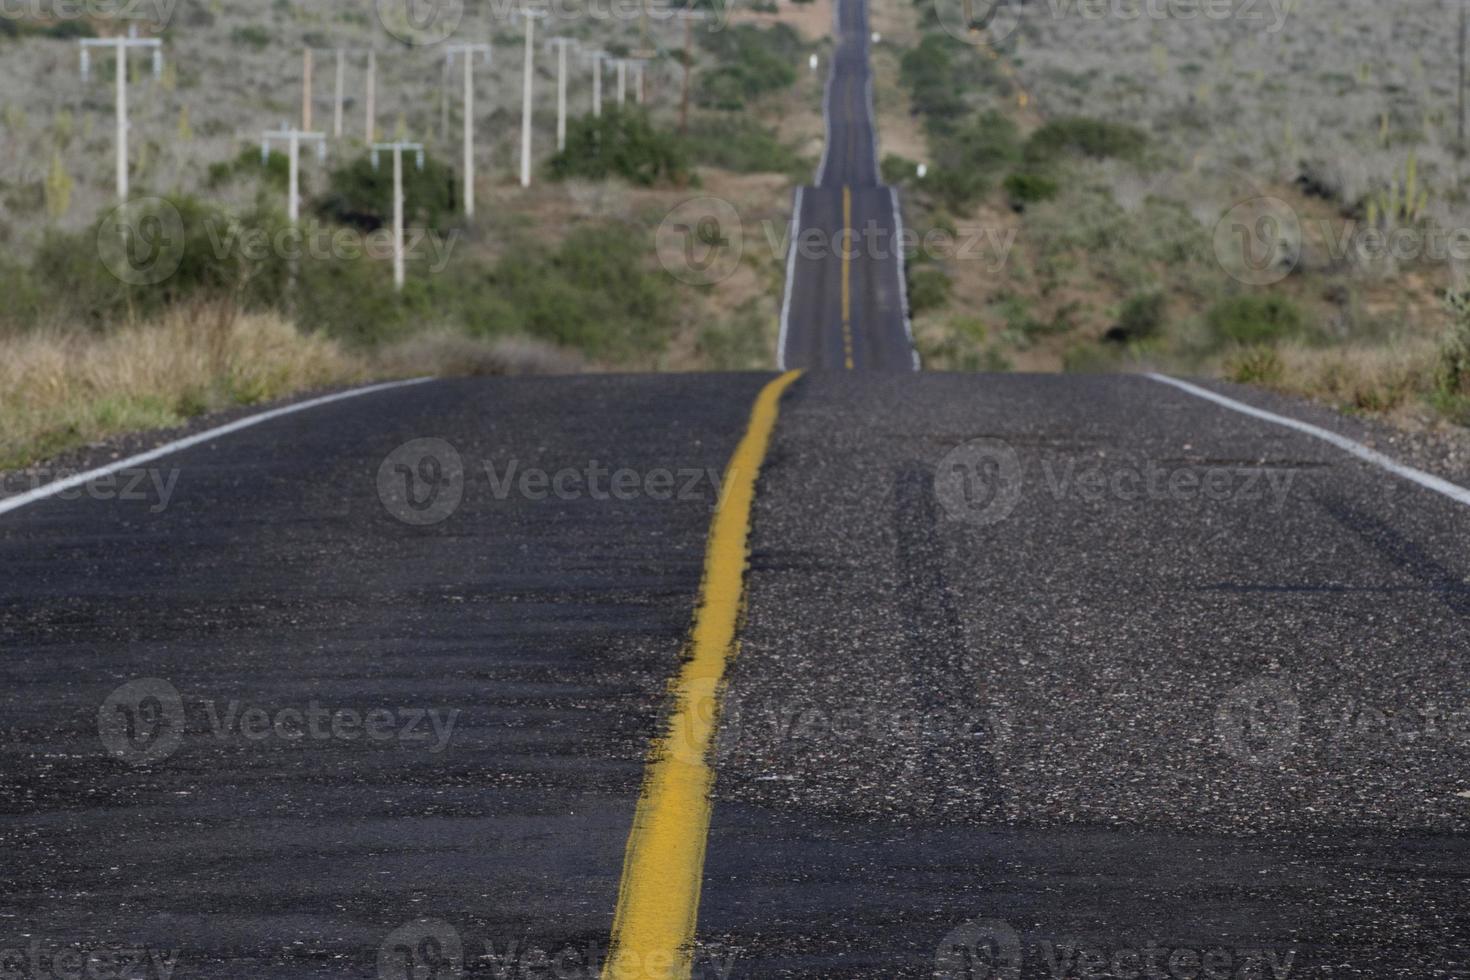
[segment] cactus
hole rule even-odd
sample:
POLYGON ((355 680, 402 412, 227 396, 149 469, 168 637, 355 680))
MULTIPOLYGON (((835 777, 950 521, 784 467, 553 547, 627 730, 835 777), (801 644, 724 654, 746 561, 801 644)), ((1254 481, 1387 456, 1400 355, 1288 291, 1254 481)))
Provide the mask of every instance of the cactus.
POLYGON ((64 218, 69 211, 74 181, 66 171, 59 151, 53 153, 49 169, 45 181, 45 199, 47 212, 54 221, 64 218))

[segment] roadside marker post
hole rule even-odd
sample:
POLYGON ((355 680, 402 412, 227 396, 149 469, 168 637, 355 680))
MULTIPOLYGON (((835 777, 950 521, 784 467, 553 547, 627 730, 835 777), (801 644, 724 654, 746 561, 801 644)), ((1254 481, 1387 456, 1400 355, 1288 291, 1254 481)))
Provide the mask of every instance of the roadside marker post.
POLYGON ((416 151, 417 168, 422 172, 425 161, 425 152, 423 144, 398 141, 393 143, 373 144, 372 149, 372 160, 374 168, 378 167, 380 150, 393 153, 393 265, 395 290, 399 291, 403 289, 406 279, 404 242, 403 152, 416 151))
POLYGON ((483 64, 488 66, 493 63, 493 54, 491 46, 485 43, 462 43, 450 45, 446 50, 446 64, 451 67, 456 57, 462 57, 464 62, 463 89, 464 114, 463 129, 464 211, 467 218, 475 215, 476 200, 474 142, 474 93, 473 68, 476 55, 480 56, 483 64))
POLYGON ((162 40, 155 38, 138 38, 136 26, 131 26, 127 37, 105 38, 86 38, 79 41, 81 56, 81 75, 84 83, 90 80, 90 54, 92 49, 110 47, 114 49, 116 64, 116 185, 119 202, 126 202, 129 192, 128 146, 129 123, 127 82, 128 68, 127 54, 132 49, 150 49, 152 53, 152 67, 155 80, 162 74, 163 66, 162 40))

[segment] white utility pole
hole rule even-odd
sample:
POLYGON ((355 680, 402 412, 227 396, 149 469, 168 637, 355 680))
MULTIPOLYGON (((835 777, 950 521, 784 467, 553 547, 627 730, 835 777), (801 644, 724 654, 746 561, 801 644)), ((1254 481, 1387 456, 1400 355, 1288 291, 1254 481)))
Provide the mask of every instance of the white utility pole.
POLYGON ((264 132, 262 136, 262 163, 268 162, 271 142, 275 140, 285 141, 288 147, 289 159, 288 202, 288 218, 294 226, 300 219, 300 207, 299 155, 301 142, 314 142, 317 147, 318 161, 324 161, 326 154, 326 139, 325 134, 292 128, 288 129, 283 123, 281 130, 264 132))
POLYGON ((152 66, 155 79, 160 76, 163 68, 162 42, 158 39, 141 39, 137 37, 137 28, 132 26, 127 37, 98 39, 90 38, 80 40, 82 78, 84 82, 90 80, 90 52, 92 48, 113 47, 116 60, 116 182, 119 201, 126 202, 129 192, 128 141, 129 126, 127 92, 127 52, 133 48, 147 48, 152 50, 152 66))
POLYGON ((646 62, 642 59, 635 59, 634 63, 635 73, 635 99, 636 103, 641 105, 644 101, 644 66, 646 62))
POLYGON ((463 91, 464 103, 463 138, 464 208, 466 217, 474 217, 476 200, 474 142, 474 94, 473 71, 475 56, 480 55, 485 65, 492 64, 492 50, 490 44, 476 43, 451 44, 446 49, 447 64, 452 65, 456 56, 462 56, 464 61, 463 91))
POLYGON ((557 149, 560 153, 565 149, 567 124, 567 70, 568 50, 577 48, 577 41, 566 37, 551 38, 549 44, 556 49, 558 61, 557 88, 557 149))
POLYGON ((404 240, 403 152, 407 150, 417 151, 417 168, 422 171, 424 164, 424 149, 423 144, 400 142, 384 144, 373 144, 372 149, 372 159, 374 167, 378 167, 380 151, 391 151, 393 155, 393 264, 395 290, 402 291, 406 280, 404 240))
POLYGON ((592 96, 592 111, 594 118, 600 118, 602 111, 602 89, 603 61, 606 56, 606 52, 601 50, 592 50, 585 52, 591 63, 593 71, 592 96))
POLYGON ((524 188, 530 186, 531 178, 533 78, 534 42, 534 26, 536 19, 547 16, 546 12, 527 8, 520 11, 526 22, 524 61, 521 148, 520 184, 524 188))
POLYGON ((333 132, 334 138, 340 139, 343 135, 344 127, 345 71, 345 51, 341 48, 337 48, 335 54, 335 87, 333 132))
POLYGON ((627 68, 629 63, 627 59, 619 59, 616 61, 617 77, 617 103, 620 108, 625 104, 627 84, 627 68))
POLYGON ((365 100, 366 104, 366 132, 365 141, 371 145, 376 139, 376 89, 377 71, 376 54, 375 50, 369 50, 367 71, 365 100))

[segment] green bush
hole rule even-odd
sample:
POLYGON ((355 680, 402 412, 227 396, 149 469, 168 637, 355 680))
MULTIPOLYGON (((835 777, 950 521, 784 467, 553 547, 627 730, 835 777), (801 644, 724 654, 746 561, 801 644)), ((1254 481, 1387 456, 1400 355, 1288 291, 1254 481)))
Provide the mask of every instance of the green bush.
POLYGON ((1105 334, 1107 340, 1115 342, 1134 342, 1149 339, 1157 335, 1163 324, 1165 297, 1160 291, 1133 295, 1124 303, 1117 324, 1105 334))
POLYGON ((1011 120, 993 111, 982 114, 963 127, 944 135, 931 135, 930 141, 935 155, 935 165, 923 185, 952 208, 958 210, 967 207, 990 189, 997 174, 1020 161, 1022 151, 1017 127, 1011 120))
MULTIPOLYGON (((215 190, 241 176, 259 176, 265 184, 283 193, 287 192, 289 181, 289 154, 272 150, 263 161, 258 146, 247 146, 241 150, 234 160, 217 162, 210 165, 207 174, 208 185, 215 190)), ((302 182, 302 194, 307 194, 306 176, 302 174, 299 178, 302 182)))
POLYGON ((1224 340, 1246 345, 1268 344, 1298 332, 1303 324, 1302 314, 1290 300, 1282 296, 1247 294, 1224 299, 1215 304, 1207 314, 1207 322, 1216 336, 1224 340))
MULTIPOLYGON (((369 231, 390 225, 392 216, 393 165, 391 153, 382 153, 375 168, 371 154, 367 154, 331 172, 328 189, 316 203, 313 210, 325 220, 369 231)), ((460 210, 460 181, 453 168, 426 154, 423 170, 419 169, 412 153, 404 156, 403 183, 406 223, 444 232, 454 225, 460 210)))
POLYGON ((941 269, 934 266, 911 264, 908 270, 908 290, 910 309, 915 315, 931 310, 941 308, 948 303, 951 290, 951 281, 949 276, 941 269))
POLYGON ((692 121, 685 143, 689 155, 695 162, 743 173, 771 172, 797 177, 806 175, 810 164, 790 146, 780 141, 774 131, 749 116, 736 114, 722 115, 701 115, 692 121))
POLYGON ((717 66, 699 75, 696 99, 702 107, 736 111, 744 108, 747 102, 794 84, 797 77, 796 66, 806 48, 798 35, 789 25, 779 23, 767 29, 746 24, 701 34, 700 42, 717 60, 717 66))
POLYGON ((1026 145, 1025 158, 1034 164, 1045 165, 1068 156, 1083 156, 1097 159, 1112 158, 1137 159, 1147 144, 1147 135, 1133 126, 1087 117, 1068 117, 1048 122, 1032 134, 1026 145))
POLYGON ((571 232, 558 248, 550 252, 532 248, 511 250, 487 276, 493 297, 484 305, 485 318, 466 324, 471 330, 486 333, 525 333, 585 352, 593 358, 618 361, 661 349, 674 327, 673 293, 666 279, 645 267, 652 248, 646 233, 621 224, 584 226, 571 232))
POLYGON ((1042 202, 1056 197, 1060 189, 1057 181, 1044 175, 1033 173, 1022 172, 1010 174, 1005 180, 1004 187, 1014 209, 1021 210, 1028 204, 1042 202))
POLYGON ((672 134, 655 128, 646 112, 639 109, 620 109, 611 106, 599 117, 587 115, 572 121, 568 129, 566 148, 551 159, 548 170, 554 179, 578 178, 596 180, 619 177, 644 186, 662 183, 685 183, 689 175, 684 149, 672 134))
POLYGON ((880 175, 883 183, 893 185, 903 185, 917 178, 917 163, 904 157, 894 154, 885 154, 880 164, 880 175))

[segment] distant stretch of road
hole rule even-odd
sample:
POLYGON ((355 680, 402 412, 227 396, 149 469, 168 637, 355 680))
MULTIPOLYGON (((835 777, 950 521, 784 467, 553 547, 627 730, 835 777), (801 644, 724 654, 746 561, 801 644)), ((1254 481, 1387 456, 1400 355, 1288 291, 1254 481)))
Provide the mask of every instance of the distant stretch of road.
POLYGON ((902 220, 897 192, 881 183, 878 170, 876 129, 872 113, 869 23, 865 0, 839 0, 836 6, 835 41, 825 99, 827 138, 815 185, 798 190, 780 342, 780 361, 786 368, 885 371, 913 371, 917 366, 906 310, 903 258, 899 249, 902 220))

